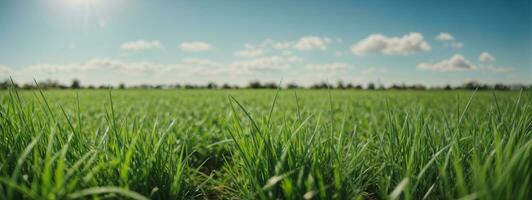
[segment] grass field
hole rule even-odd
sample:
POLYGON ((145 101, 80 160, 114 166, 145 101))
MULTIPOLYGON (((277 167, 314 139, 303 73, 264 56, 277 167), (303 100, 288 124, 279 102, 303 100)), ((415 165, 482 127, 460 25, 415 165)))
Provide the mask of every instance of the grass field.
POLYGON ((497 92, 485 91, 370 91, 336 90, 177 90, 81 90, 20 91, 0 91, 0 199, 113 199, 118 198, 147 199, 458 199, 530 199, 532 195, 532 93, 528 91, 497 92))

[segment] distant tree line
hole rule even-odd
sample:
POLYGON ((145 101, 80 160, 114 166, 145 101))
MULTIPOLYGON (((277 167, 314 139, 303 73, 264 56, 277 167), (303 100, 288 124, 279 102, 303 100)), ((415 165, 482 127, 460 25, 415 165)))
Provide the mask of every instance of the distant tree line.
MULTIPOLYGON (((94 85, 83 86, 78 79, 74 79, 70 85, 61 84, 57 81, 49 80, 38 82, 38 86, 34 83, 30 83, 19 85, 8 80, 0 82, 0 90, 4 90, 13 85, 17 88, 25 90, 37 89, 38 87, 45 90, 50 89, 274 89, 279 88, 279 84, 272 82, 261 83, 260 81, 252 81, 246 86, 242 86, 225 84, 219 85, 213 82, 210 82, 204 85, 192 84, 176 84, 172 85, 166 84, 158 84, 154 85, 148 84, 143 84, 131 86, 126 86, 123 82, 117 86, 105 85, 94 86, 94 85)), ((532 89, 532 85, 516 84, 509 85, 500 83, 496 84, 485 84, 474 81, 467 82, 459 86, 454 86, 448 85, 437 87, 430 87, 420 84, 393 84, 387 87, 381 84, 370 82, 366 85, 347 83, 340 81, 336 84, 332 84, 325 82, 316 83, 306 87, 297 84, 292 82, 285 85, 283 88, 294 89, 330 89, 353 90, 477 90, 507 90, 532 89)))

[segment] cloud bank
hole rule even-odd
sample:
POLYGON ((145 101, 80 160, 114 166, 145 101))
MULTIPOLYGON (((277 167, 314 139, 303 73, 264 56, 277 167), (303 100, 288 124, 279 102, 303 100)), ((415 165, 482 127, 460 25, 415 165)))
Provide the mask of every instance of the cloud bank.
POLYGON ((409 55, 417 53, 431 50, 431 46, 425 41, 421 33, 414 32, 407 34, 400 37, 388 37, 384 35, 380 34, 373 34, 355 44, 352 45, 351 50, 353 54, 358 55, 378 54, 391 55, 409 55))
POLYGON ((340 71, 347 70, 351 68, 351 65, 350 65, 346 63, 336 62, 336 63, 318 64, 308 64, 304 67, 311 70, 317 70, 334 71, 340 71))
POLYGON ((437 40, 441 41, 445 46, 449 46, 453 48, 463 48, 464 46, 464 44, 462 42, 456 41, 454 36, 451 34, 447 32, 441 32, 443 33, 439 33, 435 38, 437 40))
POLYGON ((187 52, 196 52, 209 51, 213 49, 213 46, 210 44, 205 42, 199 41, 195 41, 191 42, 184 42, 180 45, 180 49, 187 52))
POLYGON ((321 51, 327 50, 327 46, 332 43, 332 39, 325 37, 310 36, 306 36, 301 38, 297 41, 293 47, 294 49, 302 51, 311 50, 323 50, 321 51))
POLYGON ((260 56, 264 54, 264 51, 261 49, 245 49, 247 50, 238 51, 234 53, 235 56, 240 57, 255 57, 260 56))
POLYGON ((495 57, 490 54, 491 53, 486 52, 482 52, 479 56, 479 61, 487 63, 485 62, 491 62, 495 61, 495 57))
POLYGON ((138 40, 136 41, 126 42, 120 46, 120 49, 126 51, 140 51, 149 49, 153 49, 162 48, 162 46, 160 42, 156 40, 150 41, 142 40, 138 40))
POLYGON ((12 70, 8 67, 4 65, 0 65, 0 74, 4 75, 5 74, 9 74, 12 70))
POLYGON ((441 32, 443 33, 439 33, 436 37, 437 40, 442 41, 454 41, 454 36, 449 33, 445 32, 441 32))
MULTIPOLYGON (((497 73, 509 72, 513 70, 513 68, 496 66, 490 65, 481 64, 477 66, 460 54, 456 54, 448 58, 438 62, 423 62, 418 64, 417 67, 418 69, 427 70, 437 71, 441 72, 462 71, 471 71, 476 70, 497 73)), ((479 58, 480 61, 485 62, 493 61, 495 59, 488 54, 482 54, 479 58)))
POLYGON ((252 59, 244 60, 240 60, 232 62, 230 66, 233 69, 239 69, 247 71, 275 71, 287 69, 291 64, 298 63, 302 62, 302 58, 295 56, 269 56, 267 57, 261 57, 252 59))
POLYGON ((456 54, 448 58, 443 60, 439 62, 434 63, 432 62, 422 62, 416 66, 420 69, 428 70, 445 72, 454 71, 464 71, 475 70, 477 67, 464 57, 464 56, 460 54, 456 54))

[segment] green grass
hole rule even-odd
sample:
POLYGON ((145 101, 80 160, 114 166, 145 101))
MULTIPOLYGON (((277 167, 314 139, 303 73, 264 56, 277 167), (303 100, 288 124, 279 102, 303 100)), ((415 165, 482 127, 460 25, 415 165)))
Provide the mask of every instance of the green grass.
POLYGON ((267 90, 77 90, 23 91, 0 91, 0 199, 269 199, 530 199, 532 195, 532 109, 532 93, 528 91, 517 92, 427 91, 267 90))

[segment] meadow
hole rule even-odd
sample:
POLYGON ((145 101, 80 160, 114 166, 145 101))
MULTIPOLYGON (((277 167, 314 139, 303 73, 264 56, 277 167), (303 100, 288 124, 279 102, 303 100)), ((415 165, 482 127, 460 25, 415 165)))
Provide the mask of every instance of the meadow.
POLYGON ((13 89, 0 92, 0 199, 314 199, 532 199, 532 91, 388 91, 283 89, 279 90, 131 90, 46 90, 19 91, 13 89))

